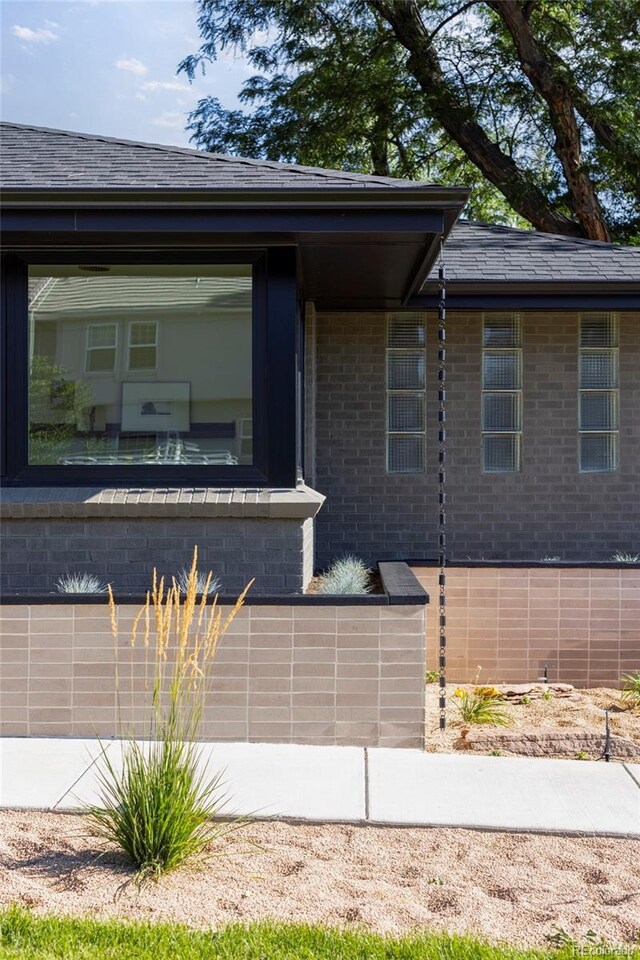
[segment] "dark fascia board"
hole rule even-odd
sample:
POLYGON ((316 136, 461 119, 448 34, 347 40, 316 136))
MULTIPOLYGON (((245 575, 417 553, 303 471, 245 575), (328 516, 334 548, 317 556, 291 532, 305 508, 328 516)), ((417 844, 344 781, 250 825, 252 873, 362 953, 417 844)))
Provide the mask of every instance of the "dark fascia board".
POLYGON ((2 229, 4 238, 22 233, 29 235, 44 231, 58 236, 119 233, 142 234, 181 234, 196 233, 225 236, 229 239, 236 234, 244 237, 267 233, 293 235, 301 242, 316 242, 313 234, 359 235, 354 242, 371 242, 372 235, 396 234, 403 236, 410 234, 423 235, 442 232, 444 218, 440 208, 422 209, 406 206, 394 209, 372 205, 355 207, 336 207, 311 204, 299 209, 263 207, 259 205, 238 207, 232 205, 206 209, 198 206, 165 208, 149 207, 95 207, 90 208, 10 207, 5 204, 2 210, 2 229))
POLYGON ((4 190, 2 194, 3 205, 8 208, 46 205, 50 207, 147 206, 160 207, 263 206, 267 208, 293 208, 311 204, 323 207, 375 206, 449 208, 460 211, 470 192, 463 187, 445 187, 417 184, 400 187, 287 187, 266 189, 257 187, 204 189, 198 188, 168 190, 161 188, 150 189, 130 188, 106 188, 102 190, 83 190, 62 188, 43 190, 38 188, 17 190, 4 190))
POLYGON ((407 306, 412 297, 419 295, 437 257, 439 250, 448 237, 454 225, 461 215, 462 207, 443 209, 443 229, 441 234, 434 235, 432 241, 426 245, 412 272, 402 300, 402 306, 407 306))
MULTIPOLYGON (((504 294, 497 290, 493 293, 456 295, 447 290, 447 310, 532 310, 553 310, 557 312, 581 310, 640 310, 640 293, 628 293, 616 290, 615 285, 600 284, 599 289, 590 293, 572 294, 565 289, 556 293, 539 294, 529 293, 510 293, 504 294)), ((435 310, 439 300, 435 294, 430 297, 413 297, 406 306, 413 310, 435 310)))
MULTIPOLYGON (((472 294, 486 295, 498 293, 504 295, 513 293, 537 295, 560 292, 567 294, 593 294, 605 289, 613 289, 635 293, 640 293, 640 277, 636 280, 615 280, 599 279, 591 281, 570 280, 530 281, 471 280, 465 281, 447 280, 447 290, 455 295, 472 294)), ((436 281, 431 280, 423 288, 419 296, 427 297, 437 295, 439 286, 436 281)))
MULTIPOLYGON (((541 311, 609 310, 613 309, 631 311, 640 310, 640 284, 628 281, 601 281, 586 284, 563 282, 516 285, 491 283, 465 284, 464 293, 458 284, 447 283, 446 305, 449 310, 520 310, 541 311)), ((438 295, 435 289, 432 293, 422 293, 411 298, 407 306, 413 309, 429 310, 437 308, 438 295)))

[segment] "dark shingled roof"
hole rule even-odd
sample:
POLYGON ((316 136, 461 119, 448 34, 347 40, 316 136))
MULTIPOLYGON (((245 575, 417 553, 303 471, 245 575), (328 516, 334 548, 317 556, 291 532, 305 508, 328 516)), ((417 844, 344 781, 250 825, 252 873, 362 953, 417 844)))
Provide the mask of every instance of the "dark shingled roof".
MULTIPOLYGON (((459 220, 454 226, 445 244, 446 273, 448 281, 466 283, 491 282, 519 283, 582 282, 620 282, 637 281, 640 288, 640 247, 630 247, 589 240, 459 220)), ((426 285, 432 285, 437 279, 437 264, 431 272, 426 285)))
MULTIPOLYGON (((6 191, 89 190, 223 190, 370 189, 374 191, 381 188, 429 189, 429 185, 398 179, 218 155, 195 150, 6 122, 0 124, 0 175, 6 191)), ((445 244, 447 276, 452 283, 555 283, 640 282, 640 249, 467 221, 458 221, 445 244)), ((424 287, 431 288, 438 272, 435 266, 424 287)))
POLYGON ((411 181, 219 155, 186 148, 144 143, 7 122, 0 123, 0 175, 5 189, 58 189, 63 188, 108 189, 127 188, 153 189, 306 188, 343 188, 418 187, 417 183, 411 181))

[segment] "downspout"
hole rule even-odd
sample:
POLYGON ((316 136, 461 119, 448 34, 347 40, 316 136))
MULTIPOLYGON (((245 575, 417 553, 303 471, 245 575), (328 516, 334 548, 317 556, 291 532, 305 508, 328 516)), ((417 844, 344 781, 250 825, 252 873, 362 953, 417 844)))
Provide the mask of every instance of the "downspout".
POLYGON ((439 466, 438 483, 439 516, 438 525, 438 560, 439 574, 438 579, 439 589, 438 612, 439 648, 438 668, 439 678, 439 727, 443 732, 446 727, 446 529, 446 282, 443 249, 444 244, 441 240, 438 277, 439 288, 438 311, 438 419, 439 423, 438 438, 438 462, 439 466))

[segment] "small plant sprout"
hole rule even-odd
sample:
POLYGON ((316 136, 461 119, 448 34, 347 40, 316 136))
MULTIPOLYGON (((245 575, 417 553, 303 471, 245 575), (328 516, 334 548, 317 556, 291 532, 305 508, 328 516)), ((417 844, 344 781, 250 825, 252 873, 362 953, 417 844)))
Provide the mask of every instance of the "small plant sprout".
POLYGON ((436 670, 427 670, 425 676, 425 680, 426 684, 433 684, 438 682, 439 678, 439 672, 436 670))
POLYGON ((72 573, 63 575, 59 578, 55 585, 57 592, 61 594, 107 594, 107 585, 99 577, 85 573, 72 573))
POLYGON ((640 708, 640 671, 621 676, 622 688, 621 697, 623 701, 631 710, 640 708))
MULTIPOLYGON (((214 577, 211 572, 207 573, 204 571, 195 571, 195 583, 196 595, 200 596, 217 594, 220 590, 222 585, 220 578, 214 577)), ((181 569, 176 578, 176 583, 182 594, 186 595, 189 588, 190 571, 185 568, 181 569)))
POLYGON ((582 750, 580 751, 579 751, 576 757, 577 760, 585 761, 590 759, 589 755, 584 751, 582 750))
POLYGON ((524 694, 521 699, 521 703, 526 706, 530 705, 531 701, 531 697, 529 695, 525 694, 524 694))
POLYGON ((611 558, 612 561, 622 563, 627 563, 631 564, 640 562, 640 554, 634 554, 627 552, 620 551, 616 551, 611 558))
POLYGON ((548 701, 552 700, 554 695, 553 695, 552 691, 548 690, 545 690, 542 695, 542 699, 546 701, 548 701))
POLYGON ((323 594, 365 594, 370 592, 372 588, 371 572, 366 566, 362 560, 351 555, 347 555, 334 561, 320 579, 319 592, 323 594))
POLYGON ((557 948, 568 947, 572 947, 574 948, 578 946, 577 941, 572 938, 565 929, 554 924, 552 927, 553 932, 545 935, 545 940, 557 948))
POLYGON ((457 688, 454 692, 455 703, 460 713, 460 718, 464 724, 488 724, 498 726, 508 726, 513 722, 510 716, 501 708, 504 702, 502 699, 487 699, 462 688, 457 688))

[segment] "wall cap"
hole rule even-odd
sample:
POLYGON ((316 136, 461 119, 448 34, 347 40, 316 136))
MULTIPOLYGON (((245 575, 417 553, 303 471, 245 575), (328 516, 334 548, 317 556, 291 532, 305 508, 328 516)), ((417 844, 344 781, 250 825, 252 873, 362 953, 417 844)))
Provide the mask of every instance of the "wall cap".
MULTIPOLYGON (((250 591, 245 601, 245 606, 289 606, 312 607, 383 606, 396 605, 417 606, 429 604, 429 595, 406 564, 399 562, 379 564, 384 593, 378 594, 343 595, 317 594, 269 594, 252 596, 250 591)), ((0 597, 0 605, 32 606, 53 605, 84 605, 107 604, 107 597, 103 594, 60 594, 56 593, 20 594, 2 593, 0 597)), ((145 604, 145 595, 137 594, 115 593, 115 601, 119 604, 145 604)), ((233 605, 237 599, 236 595, 219 594, 219 602, 224 605, 233 605)))
POLYGON ((325 500, 323 495, 303 484, 294 489, 272 489, 201 487, 164 487, 150 488, 124 487, 111 488, 77 487, 12 487, 3 489, 0 496, 0 519, 61 518, 126 518, 133 519, 155 517, 165 519, 190 517, 260 519, 309 519, 315 517, 325 500))

